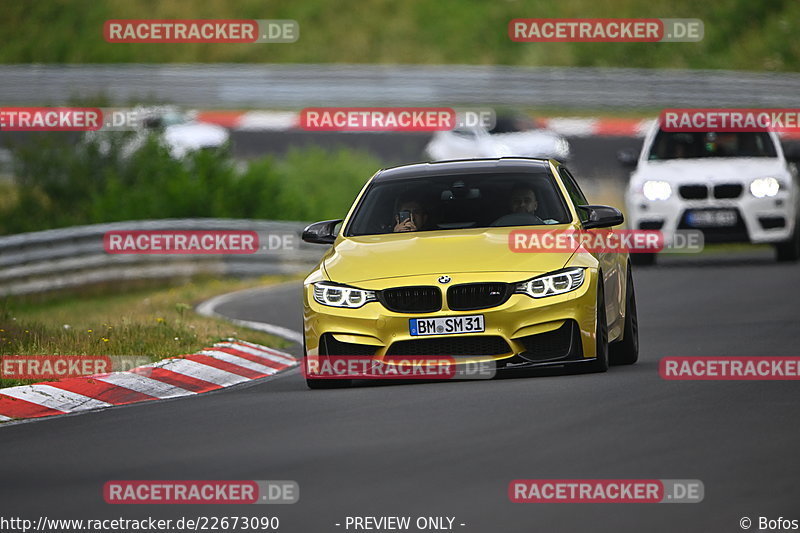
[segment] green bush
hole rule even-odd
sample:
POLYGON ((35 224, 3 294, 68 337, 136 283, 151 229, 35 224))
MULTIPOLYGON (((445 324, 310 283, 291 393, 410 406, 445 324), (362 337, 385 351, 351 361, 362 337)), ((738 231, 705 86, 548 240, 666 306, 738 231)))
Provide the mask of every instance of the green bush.
POLYGON ((0 63, 319 63, 456 64, 726 69, 793 72, 800 69, 800 42, 797 38, 800 3, 796 0, 726 0, 703 2, 692 0, 509 0, 502 1, 458 0, 366 0, 341 3, 321 0, 246 0, 209 2, 134 0, 71 0, 56 2, 6 0, 0 20, 0 63), (637 17, 698 18, 704 21, 705 38, 699 43, 517 43, 508 38, 507 25, 512 18, 556 18, 637 17), (300 24, 300 39, 292 44, 241 44, 187 43, 178 45, 138 43, 116 44, 104 42, 100 32, 106 19, 180 19, 190 17, 208 19, 294 19, 300 24))
POLYGON ((308 221, 343 216, 364 183, 380 165, 379 160, 368 154, 347 149, 330 151, 315 147, 292 150, 281 158, 269 157, 253 160, 241 168, 223 151, 200 151, 180 160, 170 157, 168 150, 153 136, 132 154, 125 154, 126 137, 119 136, 103 141, 82 141, 76 144, 51 134, 15 150, 15 201, 0 203, 0 235, 77 225, 130 220, 197 217, 271 219, 308 221))

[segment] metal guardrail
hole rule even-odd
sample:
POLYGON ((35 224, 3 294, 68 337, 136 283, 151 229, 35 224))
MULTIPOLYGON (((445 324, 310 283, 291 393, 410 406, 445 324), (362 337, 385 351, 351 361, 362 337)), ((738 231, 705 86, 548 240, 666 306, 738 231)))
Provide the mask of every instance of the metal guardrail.
POLYGON ((249 276, 308 272, 326 251, 324 246, 307 244, 300 239, 304 223, 232 219, 168 219, 109 223, 43 231, 0 237, 0 296, 40 292, 97 283, 149 278, 178 278, 204 274, 226 276, 249 276), (255 254, 192 255, 178 254, 109 254, 104 250, 103 237, 107 231, 132 231, 137 230, 240 230, 255 231, 262 235, 292 235, 292 247, 261 251, 255 254))
POLYGON ((0 65, 0 105, 63 105, 76 95, 105 95, 112 105, 127 105, 134 101, 213 107, 296 108, 308 106, 421 105, 473 105, 562 106, 574 108, 699 107, 776 107, 797 105, 800 73, 763 73, 716 70, 673 70, 606 68, 426 65, 270 64, 173 64, 165 65, 120 64, 112 65, 0 65))

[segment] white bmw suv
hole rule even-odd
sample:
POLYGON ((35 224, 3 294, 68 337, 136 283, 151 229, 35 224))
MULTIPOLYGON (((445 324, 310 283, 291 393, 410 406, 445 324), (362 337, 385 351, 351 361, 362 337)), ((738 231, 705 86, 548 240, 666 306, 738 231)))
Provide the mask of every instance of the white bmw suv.
MULTIPOLYGON (((800 257, 800 200, 796 167, 786 162, 778 136, 771 132, 666 132, 656 123, 647 136, 626 192, 627 218, 632 229, 662 230, 668 239, 673 231, 687 229, 702 230, 706 243, 733 242, 767 243, 775 245, 777 260, 794 261, 800 257)), ((653 263, 655 254, 633 254, 632 259, 640 263, 653 263)))

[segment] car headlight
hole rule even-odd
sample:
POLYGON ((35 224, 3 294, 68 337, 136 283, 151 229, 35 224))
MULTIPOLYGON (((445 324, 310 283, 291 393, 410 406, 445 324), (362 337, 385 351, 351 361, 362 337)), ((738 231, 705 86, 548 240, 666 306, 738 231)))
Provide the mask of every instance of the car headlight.
POLYGON ((643 185, 642 191, 645 197, 651 201, 666 200, 672 195, 672 189, 669 183, 664 181, 646 181, 643 185))
POLYGON ((329 282, 319 282, 313 284, 313 296, 315 301, 323 305, 345 308, 359 308, 370 302, 377 301, 375 291, 365 290, 347 286, 334 284, 329 282))
POLYGON ((757 198, 772 197, 776 195, 780 189, 780 183, 775 177, 767 177, 763 178, 758 178, 753 180, 750 184, 750 192, 757 198))
POLYGON ((515 293, 519 293, 526 294, 534 298, 541 298, 561 294, 575 290, 581 286, 585 279, 585 268, 571 268, 560 271, 536 277, 516 284, 515 293))

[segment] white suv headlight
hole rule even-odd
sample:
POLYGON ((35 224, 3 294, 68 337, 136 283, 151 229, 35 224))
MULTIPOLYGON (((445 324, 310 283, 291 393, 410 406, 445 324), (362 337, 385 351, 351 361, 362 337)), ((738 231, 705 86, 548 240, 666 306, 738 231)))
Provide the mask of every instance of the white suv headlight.
POLYGON ((780 183, 775 177, 766 177, 764 178, 758 178, 753 180, 750 184, 750 191, 756 198, 775 197, 780 189, 780 183))
POLYGON ((645 197, 651 201, 666 200, 672 195, 672 189, 669 183, 665 181, 645 181, 643 185, 642 191, 645 197))
POLYGON ((515 293, 521 293, 526 294, 534 298, 541 298, 561 294, 575 290, 583 284, 585 277, 585 268, 570 268, 561 271, 536 277, 526 281, 518 283, 515 288, 515 293))
POLYGON ((335 284, 328 282, 319 282, 313 284, 313 296, 315 301, 323 305, 344 308, 359 308, 367 303, 377 301, 375 291, 358 289, 358 288, 335 284))

